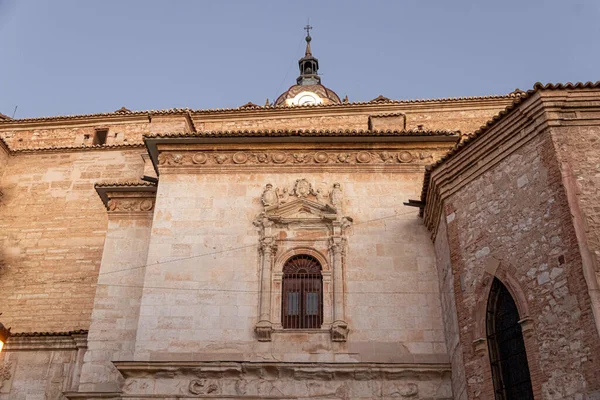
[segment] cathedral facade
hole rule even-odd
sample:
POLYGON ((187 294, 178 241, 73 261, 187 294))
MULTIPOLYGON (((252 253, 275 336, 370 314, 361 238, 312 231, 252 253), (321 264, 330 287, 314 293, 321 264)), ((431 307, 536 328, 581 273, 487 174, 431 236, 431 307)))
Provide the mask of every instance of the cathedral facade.
POLYGON ((297 83, 265 107, 249 103, 234 109, 131 111, 124 107, 112 113, 25 119, 0 118, 0 321, 12 330, 0 355, 0 399, 321 399, 600 399, 600 279, 596 187, 599 161, 600 89, 598 84, 536 86, 534 90, 499 96, 403 101, 379 97, 367 102, 350 102, 322 84, 309 35, 297 83))

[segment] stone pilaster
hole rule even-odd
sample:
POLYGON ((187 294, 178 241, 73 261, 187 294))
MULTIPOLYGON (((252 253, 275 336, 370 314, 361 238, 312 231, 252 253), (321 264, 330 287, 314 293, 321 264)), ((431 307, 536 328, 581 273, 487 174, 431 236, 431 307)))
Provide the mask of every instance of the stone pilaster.
POLYGON ((111 362, 116 361, 133 359, 139 310, 142 295, 144 274, 152 222, 156 186, 141 184, 113 184, 111 185, 97 185, 96 190, 107 207, 109 219, 102 260, 100 268, 92 318, 88 339, 88 350, 85 355, 80 379, 79 390, 87 392, 108 392, 118 390, 122 378, 111 362))
POLYGON ((271 317, 271 303, 272 279, 271 279, 274 257, 277 247, 273 238, 271 237, 266 237, 260 242, 261 262, 261 289, 259 321, 255 329, 259 341, 270 341, 272 330, 273 332, 271 317))
POLYGON ((333 341, 346 341, 349 329, 346 321, 345 321, 344 298, 343 259, 345 240, 341 237, 332 237, 330 244, 330 251, 332 256, 333 282, 333 295, 334 301, 333 310, 334 320, 331 329, 331 336, 333 341))

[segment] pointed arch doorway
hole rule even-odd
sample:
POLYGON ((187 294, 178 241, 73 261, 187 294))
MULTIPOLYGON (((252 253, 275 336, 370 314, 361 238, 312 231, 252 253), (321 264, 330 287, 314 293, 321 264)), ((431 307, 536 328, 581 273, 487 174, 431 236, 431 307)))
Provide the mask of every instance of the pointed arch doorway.
POLYGON ((495 397, 496 400, 530 400, 534 399, 524 340, 519 322, 520 318, 516 304, 506 287, 496 278, 494 277, 487 305, 487 335, 495 397))

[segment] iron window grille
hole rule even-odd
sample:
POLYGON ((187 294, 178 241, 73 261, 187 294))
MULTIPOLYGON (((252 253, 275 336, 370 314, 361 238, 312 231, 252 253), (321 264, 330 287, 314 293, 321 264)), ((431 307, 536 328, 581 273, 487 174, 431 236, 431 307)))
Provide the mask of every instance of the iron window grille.
POLYGON ((283 267, 282 320, 283 329, 319 329, 323 322, 323 285, 322 268, 320 264, 314 257, 307 255, 296 255, 289 259, 283 267))

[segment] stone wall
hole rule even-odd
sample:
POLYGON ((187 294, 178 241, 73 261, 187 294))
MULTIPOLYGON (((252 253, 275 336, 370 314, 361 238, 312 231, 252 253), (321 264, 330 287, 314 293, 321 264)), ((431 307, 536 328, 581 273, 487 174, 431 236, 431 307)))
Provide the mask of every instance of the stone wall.
POLYGON ((318 107, 279 109, 212 111, 195 112, 191 111, 165 111, 128 114, 112 114, 100 116, 79 116, 68 118, 63 117, 25 120, 0 121, 0 134, 13 150, 44 147, 91 146, 96 129, 108 129, 106 145, 141 143, 143 134, 151 133, 236 130, 289 129, 369 129, 369 117, 376 117, 375 129, 414 129, 421 127, 426 130, 459 130, 464 133, 473 132, 516 99, 512 97, 497 98, 461 100, 438 100, 415 102, 338 106, 327 108, 318 107), (377 118, 391 114, 406 114, 401 118, 377 118))
POLYGON ((242 113, 237 115, 232 113, 226 116, 220 115, 201 114, 193 116, 195 127, 199 131, 282 129, 368 129, 370 117, 400 113, 406 116, 402 118, 378 118, 373 129, 393 129, 397 130, 422 128, 426 130, 458 130, 464 133, 469 133, 476 130, 495 115, 512 103, 514 98, 499 98, 499 99, 475 101, 443 101, 427 103, 405 103, 371 106, 360 106, 344 108, 336 107, 331 109, 281 110, 267 111, 250 115, 242 113))
POLYGON ((44 399, 60 400, 65 398, 62 393, 68 391, 76 389, 79 382, 79 374, 83 357, 85 351, 86 337, 86 332, 67 332, 57 334, 17 335, 10 338, 0 356, 0 400, 21 400, 44 399))
MULTIPOLYGON (((406 210, 401 201, 417 196, 421 181, 420 172, 392 173, 346 172, 276 173, 263 171, 198 174, 161 173, 157 196, 136 345, 135 360, 269 360, 319 362, 370 361, 377 362, 447 362, 433 249, 413 210, 406 210), (263 209, 260 198, 266 183, 291 190, 296 179, 303 178, 327 192, 336 181, 341 184, 344 195, 344 214, 355 220, 348 238, 345 275, 346 315, 351 330, 347 343, 332 343, 329 332, 277 332, 272 342, 258 342, 253 331, 258 320, 259 276, 258 231, 252 223, 263 209)), ((314 242, 316 233, 306 241, 314 242)))
MULTIPOLYGON (((535 397, 542 399, 575 399, 598 395, 600 362, 594 355, 600 352, 599 341, 575 230, 552 137, 546 128, 547 118, 539 95, 534 95, 514 112, 495 125, 473 144, 432 173, 432 181, 443 202, 436 202, 448 227, 445 235, 441 221, 435 221, 442 228, 436 232, 436 248, 442 252, 447 245, 450 254, 438 255, 438 261, 451 260, 455 298, 467 383, 467 394, 470 399, 493 399, 493 389, 486 337, 486 311, 488 295, 493 278, 499 278, 509 290, 518 306, 535 397)), ((433 205, 428 204, 427 214, 431 215, 433 205)), ((454 333, 447 328, 447 336, 454 333)))
POLYGON ((460 342, 458 314, 456 307, 454 276, 450 256, 450 250, 447 238, 446 223, 444 219, 440 219, 439 225, 435 242, 436 263, 439 282, 439 287, 446 344, 452 368, 452 387, 454 400, 468 400, 467 391, 466 378, 463 353, 466 344, 460 342))
POLYGON ((98 269, 100 264, 107 224, 106 210, 94 189, 94 183, 104 180, 126 179, 135 180, 141 176, 143 167, 142 148, 129 149, 97 150, 92 151, 19 153, 10 156, 0 184, 3 194, 0 205, 0 242, 5 264, 0 271, 0 302, 3 314, 2 322, 16 331, 61 331, 88 328, 93 302, 98 269))

